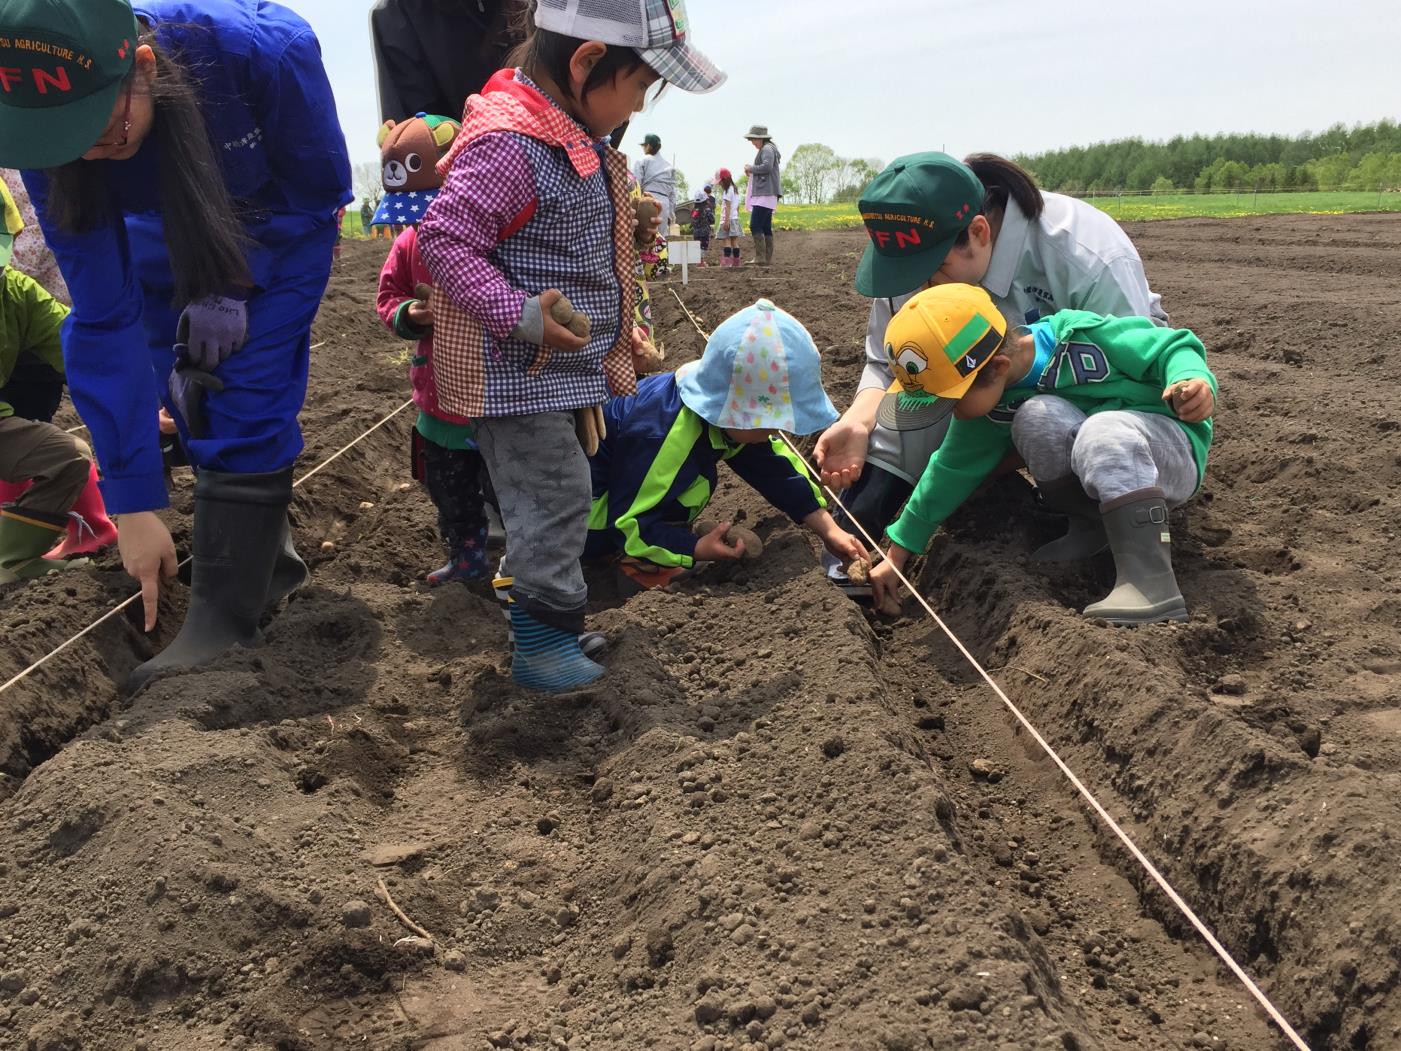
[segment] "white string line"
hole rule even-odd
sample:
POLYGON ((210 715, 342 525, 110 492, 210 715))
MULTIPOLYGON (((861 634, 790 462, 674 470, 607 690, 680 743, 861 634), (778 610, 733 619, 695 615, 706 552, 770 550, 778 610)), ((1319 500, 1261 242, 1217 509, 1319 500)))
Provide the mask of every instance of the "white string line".
MULTIPOLYGON (((78 633, 0 685, 0 695, 33 673, 45 664, 125 609, 141 599, 141 592, 138 591, 78 633)), ((296 489, 362 441, 386 425, 414 403, 410 399, 348 444, 333 454, 302 477, 294 482, 292 488, 296 489)), ((176 568, 182 568, 192 560, 192 556, 187 556, 176 568)))
MULTIPOLYGON (((1300 1051, 1310 1051, 1306 1043, 1186 902, 1016 705, 936 612, 900 569, 892 564, 896 576, 1052 761, 1165 894, 1247 989, 1275 1023, 1300 1051)), ((874 557, 883 555, 877 542, 844 505, 840 499, 821 479, 820 475, 786 434, 777 432, 804 468, 861 533, 869 545, 874 557)), ((682 308, 703 338, 710 338, 677 294, 672 290, 682 308)))

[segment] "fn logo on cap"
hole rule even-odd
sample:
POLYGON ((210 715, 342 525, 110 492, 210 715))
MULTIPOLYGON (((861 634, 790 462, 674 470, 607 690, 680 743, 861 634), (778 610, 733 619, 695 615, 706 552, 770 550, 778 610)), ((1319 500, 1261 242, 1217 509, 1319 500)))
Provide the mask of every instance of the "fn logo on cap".
POLYGON ((99 86, 93 59, 63 39, 52 37, 48 39, 0 34, 0 89, 9 104, 29 108, 40 108, 63 104, 75 97, 84 97, 99 86))

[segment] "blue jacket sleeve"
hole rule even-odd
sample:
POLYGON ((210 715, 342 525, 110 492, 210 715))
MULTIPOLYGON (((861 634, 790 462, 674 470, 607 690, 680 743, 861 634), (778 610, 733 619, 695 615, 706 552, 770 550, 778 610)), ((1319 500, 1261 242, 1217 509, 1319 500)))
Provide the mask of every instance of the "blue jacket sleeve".
POLYGON ((107 509, 115 514, 154 510, 168 505, 157 423, 159 401, 142 319, 143 303, 123 224, 117 220, 82 235, 59 232, 47 218, 47 179, 42 173, 26 172, 24 176, 48 243, 55 254, 75 304, 63 327, 64 358, 71 397, 80 417, 89 428, 103 475, 102 490, 107 509))
MULTIPOLYGON (((276 43, 282 45, 256 49, 250 103, 265 134, 266 153, 270 167, 293 213, 281 218, 285 226, 290 218, 289 234, 335 224, 338 210, 352 201, 350 160, 317 38, 309 28, 276 43)), ((262 246, 253 246, 248 258, 256 285, 268 288, 274 264, 274 253, 262 246)))
POLYGON ((793 455, 779 439, 771 438, 768 444, 748 445, 727 461, 739 476, 776 508, 798 523, 815 511, 825 509, 827 505, 815 483, 811 481, 801 466, 793 459, 793 455))

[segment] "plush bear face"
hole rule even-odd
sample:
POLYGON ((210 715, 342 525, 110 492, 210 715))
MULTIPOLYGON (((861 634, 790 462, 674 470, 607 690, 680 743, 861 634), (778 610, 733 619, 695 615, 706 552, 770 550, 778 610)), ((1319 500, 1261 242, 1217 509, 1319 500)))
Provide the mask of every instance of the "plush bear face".
POLYGON ((381 150, 383 187, 389 194, 440 188, 442 181, 436 170, 437 162, 447 153, 459 128, 456 122, 442 118, 431 118, 421 114, 403 123, 388 120, 381 129, 379 138, 381 150))

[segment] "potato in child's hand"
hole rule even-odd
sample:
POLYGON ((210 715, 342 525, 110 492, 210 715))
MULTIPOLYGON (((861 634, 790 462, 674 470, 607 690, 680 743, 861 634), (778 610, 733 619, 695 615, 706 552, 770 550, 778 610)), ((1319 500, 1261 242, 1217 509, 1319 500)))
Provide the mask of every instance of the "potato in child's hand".
POLYGON ((433 291, 433 286, 425 282, 421 282, 416 285, 414 292, 416 298, 426 304, 429 300, 433 291))
POLYGON ((580 312, 576 312, 572 304, 567 297, 562 295, 550 306, 550 313, 553 320, 566 328, 577 337, 584 339, 590 338, 591 324, 588 316, 580 312))
POLYGON ((648 226, 660 214, 661 208, 660 202, 650 197, 644 196, 635 200, 635 208, 640 237, 646 235, 648 226))
POLYGON ((846 568, 846 575, 852 583, 863 586, 869 584, 869 576, 871 568, 870 562, 865 559, 857 559, 846 568))
POLYGON ((744 549, 741 558, 746 561, 757 559, 763 555, 763 544, 759 537, 752 530, 740 525, 732 525, 727 535, 732 542, 742 542, 744 549))

